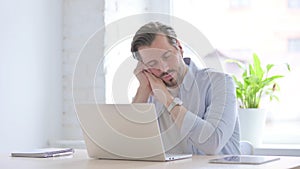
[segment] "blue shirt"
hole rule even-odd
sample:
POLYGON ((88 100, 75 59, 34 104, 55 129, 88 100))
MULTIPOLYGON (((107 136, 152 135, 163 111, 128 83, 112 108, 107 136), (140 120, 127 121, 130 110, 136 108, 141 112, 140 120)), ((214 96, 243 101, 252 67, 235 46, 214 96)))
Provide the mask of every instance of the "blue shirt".
POLYGON ((178 128, 169 113, 163 105, 152 98, 149 101, 154 103, 158 114, 158 119, 165 148, 167 152, 178 153, 207 154, 240 154, 240 144, 239 123, 237 113, 237 105, 235 91, 235 86, 232 77, 226 74, 209 69, 200 69, 192 62, 189 63, 187 72, 180 87, 175 91, 170 91, 173 96, 180 98, 183 102, 183 106, 188 110, 183 120, 182 127, 178 128))

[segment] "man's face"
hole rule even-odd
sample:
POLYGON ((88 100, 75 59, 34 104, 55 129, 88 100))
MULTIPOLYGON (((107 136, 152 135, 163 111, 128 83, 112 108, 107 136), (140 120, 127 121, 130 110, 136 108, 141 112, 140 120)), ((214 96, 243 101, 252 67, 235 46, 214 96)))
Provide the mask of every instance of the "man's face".
POLYGON ((169 44, 168 40, 165 36, 159 35, 157 35, 154 40, 150 46, 141 46, 138 50, 141 56, 142 61, 146 66, 148 71, 155 75, 157 77, 161 79, 165 83, 167 87, 174 87, 178 86, 181 82, 183 78, 184 74, 185 65, 182 58, 182 54, 180 50, 169 44))

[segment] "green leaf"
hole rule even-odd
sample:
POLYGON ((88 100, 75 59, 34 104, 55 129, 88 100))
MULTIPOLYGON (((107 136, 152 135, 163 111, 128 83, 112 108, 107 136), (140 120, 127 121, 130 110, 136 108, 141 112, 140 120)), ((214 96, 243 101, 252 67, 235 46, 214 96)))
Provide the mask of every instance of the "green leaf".
POLYGON ((269 85, 273 82, 275 81, 273 80, 280 78, 285 77, 281 75, 274 75, 276 76, 272 76, 264 79, 262 82, 264 85, 265 86, 269 85))
POLYGON ((273 98, 277 101, 279 101, 279 98, 277 96, 273 95, 272 98, 273 98))
MULTIPOLYGON (((234 76, 233 76, 236 86, 236 96, 240 104, 240 107, 245 108, 258 108, 260 105, 261 97, 265 95, 265 96, 269 96, 269 100, 278 100, 278 97, 273 94, 279 90, 279 85, 274 81, 285 76, 281 75, 276 75, 269 77, 268 76, 269 71, 276 65, 272 64, 267 64, 266 67, 262 68, 260 59, 259 59, 258 55, 254 53, 253 56, 253 62, 249 64, 245 65, 239 61, 232 60, 228 60, 228 62, 235 63, 241 68, 244 69, 240 79, 234 76)), ((290 71, 290 67, 289 64, 286 64, 288 70, 290 71)))
POLYGON ((250 75, 255 75, 255 72, 253 67, 250 63, 249 65, 249 75, 252 76, 250 75))
POLYGON ((265 67, 267 67, 267 72, 269 72, 274 65, 275 64, 269 64, 265 67))
POLYGON ((244 64, 241 62, 237 60, 229 59, 227 60, 226 61, 226 62, 233 63, 237 64, 239 68, 243 69, 244 71, 246 69, 244 64))
POLYGON ((242 75, 242 77, 243 79, 247 77, 248 76, 248 72, 249 71, 245 70, 242 75))
POLYGON ((288 71, 291 71, 290 65, 286 63, 286 64, 288 71))
POLYGON ((239 86, 241 88, 243 86, 242 82, 241 82, 238 80, 237 79, 234 75, 233 78, 238 88, 239 86))
POLYGON ((259 79, 262 79, 264 74, 264 72, 261 66, 261 63, 259 57, 258 58, 257 54, 254 53, 253 56, 253 68, 256 75, 259 79))

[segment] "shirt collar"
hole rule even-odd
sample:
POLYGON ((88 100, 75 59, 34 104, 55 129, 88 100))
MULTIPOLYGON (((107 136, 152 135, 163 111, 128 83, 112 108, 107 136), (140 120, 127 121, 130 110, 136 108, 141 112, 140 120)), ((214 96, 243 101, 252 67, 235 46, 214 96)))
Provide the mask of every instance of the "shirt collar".
POLYGON ((187 64, 188 68, 187 72, 183 80, 182 84, 183 88, 187 91, 189 91, 194 83, 194 82, 196 78, 195 79, 196 72, 197 68, 196 70, 196 65, 192 62, 190 58, 184 58, 185 63, 187 64))

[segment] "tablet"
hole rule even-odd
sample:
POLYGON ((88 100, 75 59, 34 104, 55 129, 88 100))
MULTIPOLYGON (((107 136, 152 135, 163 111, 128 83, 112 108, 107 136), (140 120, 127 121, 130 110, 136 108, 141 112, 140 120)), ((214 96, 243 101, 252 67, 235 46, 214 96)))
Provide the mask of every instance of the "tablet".
POLYGON ((263 156, 253 156, 239 155, 235 155, 233 156, 227 156, 220 158, 216 159, 212 159, 208 162, 213 163, 231 164, 261 164, 278 160, 280 159, 279 157, 263 156))

